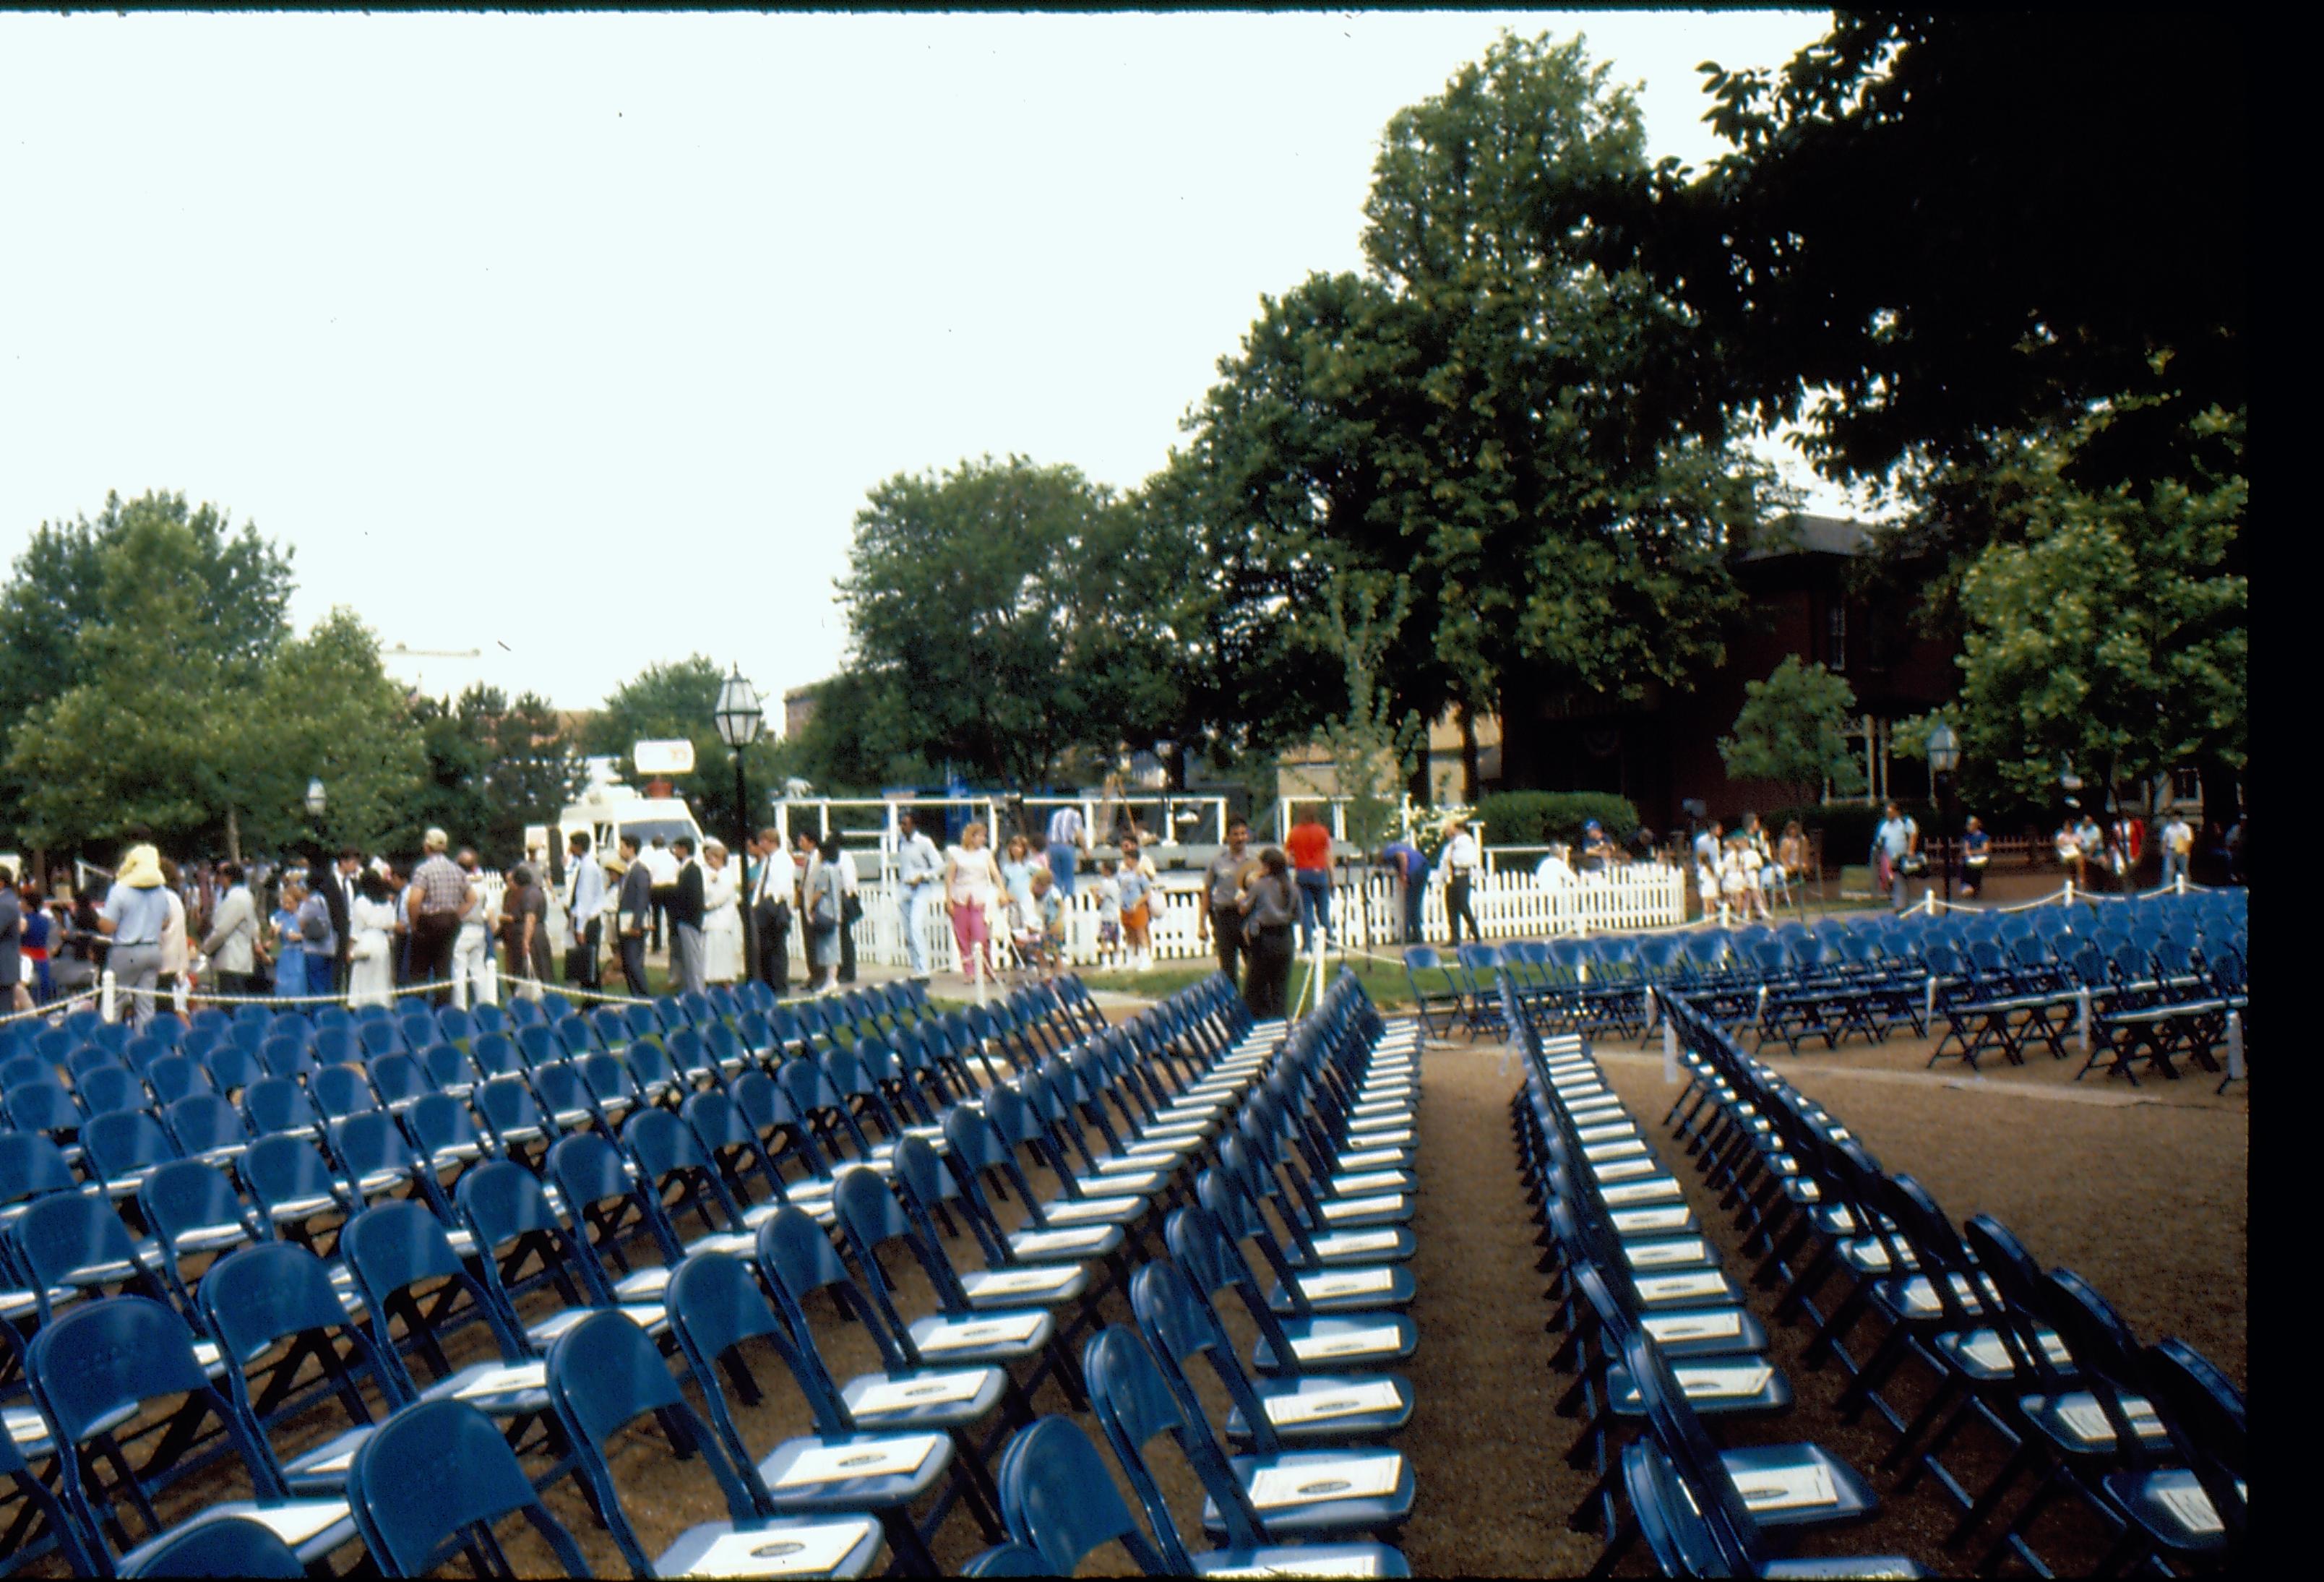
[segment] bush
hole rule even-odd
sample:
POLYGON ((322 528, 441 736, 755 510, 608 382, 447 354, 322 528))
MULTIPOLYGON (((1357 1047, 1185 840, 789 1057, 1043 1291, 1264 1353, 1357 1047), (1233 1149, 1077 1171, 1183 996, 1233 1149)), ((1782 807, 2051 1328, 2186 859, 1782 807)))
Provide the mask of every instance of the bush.
POLYGON ((1636 809, 1624 798, 1610 793, 1578 792, 1510 791, 1489 794, 1479 803, 1478 815, 1484 826, 1484 838, 1494 846, 1535 846, 1558 843, 1579 844, 1584 821, 1596 818, 1617 845, 1626 845, 1640 823, 1636 809))

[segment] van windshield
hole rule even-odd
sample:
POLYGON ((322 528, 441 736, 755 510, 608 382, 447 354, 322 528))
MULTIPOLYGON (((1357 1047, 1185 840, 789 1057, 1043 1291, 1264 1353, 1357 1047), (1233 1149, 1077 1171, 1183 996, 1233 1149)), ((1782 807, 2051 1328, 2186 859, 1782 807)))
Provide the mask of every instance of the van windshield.
POLYGON ((667 843, 680 837, 696 838, 695 828, 687 821, 672 819, 624 821, 619 827, 620 837, 635 837, 641 850, 649 847, 658 836, 667 843))

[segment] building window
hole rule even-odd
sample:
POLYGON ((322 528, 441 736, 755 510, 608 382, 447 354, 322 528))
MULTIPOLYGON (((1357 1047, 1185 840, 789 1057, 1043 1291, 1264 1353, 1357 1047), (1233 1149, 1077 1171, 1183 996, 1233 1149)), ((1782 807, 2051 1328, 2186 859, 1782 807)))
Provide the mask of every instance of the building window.
POLYGON ((2172 772, 2172 793, 2174 800, 2184 802, 2200 801, 2201 793, 2200 771, 2192 768, 2176 768, 2172 772))
POLYGON ((1827 614, 1824 663, 1831 671, 1843 671, 1847 664, 1847 615, 1845 603, 1837 601, 1829 606, 1827 614))

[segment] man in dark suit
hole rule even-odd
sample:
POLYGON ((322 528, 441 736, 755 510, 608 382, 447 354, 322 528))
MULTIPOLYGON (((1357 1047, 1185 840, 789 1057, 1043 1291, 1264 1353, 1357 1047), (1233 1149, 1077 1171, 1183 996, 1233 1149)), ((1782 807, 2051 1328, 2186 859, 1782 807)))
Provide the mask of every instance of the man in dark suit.
POLYGON ((676 883, 670 887, 665 905, 670 926, 669 975, 671 993, 701 994, 706 987, 706 959, 702 928, 705 916, 704 875, 690 837, 679 836, 671 840, 671 848, 678 862, 676 883))
POLYGON ((788 942, 797 868, 774 828, 761 828, 750 849, 757 865, 752 876, 750 891, 754 943, 758 951, 757 976, 779 998, 788 992, 788 942))
POLYGON ((340 851, 335 866, 323 871, 317 884, 327 911, 336 938, 332 971, 332 994, 344 995, 348 990, 352 942, 349 923, 355 884, 363 868, 363 857, 359 849, 350 847, 340 851))
POLYGON ((645 960, 645 942, 653 908, 651 874, 639 857, 640 847, 635 836, 625 833, 620 838, 619 852, 625 865, 619 893, 618 913, 619 954, 628 993, 644 998, 649 993, 645 960))

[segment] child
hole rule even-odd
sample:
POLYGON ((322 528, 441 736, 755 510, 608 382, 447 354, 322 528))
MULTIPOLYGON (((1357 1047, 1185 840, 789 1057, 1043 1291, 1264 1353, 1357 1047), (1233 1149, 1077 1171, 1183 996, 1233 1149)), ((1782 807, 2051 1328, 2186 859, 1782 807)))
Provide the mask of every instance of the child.
POLYGON ((1065 930, 1063 902, 1049 869, 1038 868, 1032 874, 1033 893, 1039 918, 1039 933, 1036 936, 1035 955, 1044 977, 1052 976, 1062 967, 1065 958, 1065 930))
POLYGON ((1122 883, 1117 876, 1117 864, 1111 859, 1100 863, 1096 888, 1099 899, 1097 954, 1099 966, 1122 966, 1122 883))
POLYGON ((1155 895, 1150 879, 1141 870, 1141 865, 1124 864, 1120 881, 1121 922, 1127 964, 1131 971, 1150 970, 1152 964, 1149 928, 1155 895))

